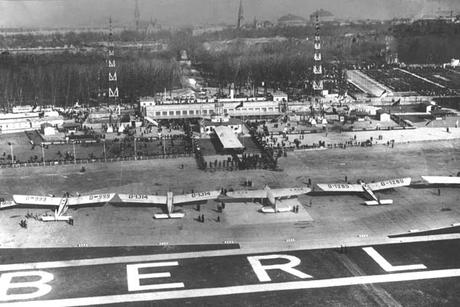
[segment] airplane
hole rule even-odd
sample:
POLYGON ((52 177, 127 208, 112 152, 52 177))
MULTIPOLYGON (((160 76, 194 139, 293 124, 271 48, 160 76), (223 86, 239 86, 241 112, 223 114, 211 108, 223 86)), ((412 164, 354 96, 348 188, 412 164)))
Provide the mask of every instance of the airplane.
POLYGON ((169 192, 165 195, 150 195, 128 194, 118 194, 118 197, 122 203, 130 203, 150 205, 166 205, 166 213, 154 214, 154 219, 182 218, 185 214, 181 212, 174 212, 174 205, 179 204, 184 204, 196 202, 200 201, 213 200, 218 198, 220 194, 220 191, 208 191, 204 192, 197 192, 188 194, 180 195, 174 195, 173 192, 169 192))
POLYGON ((393 200, 389 199, 382 200, 375 195, 374 191, 378 191, 390 189, 398 187, 409 186, 411 182, 410 176, 405 178, 393 179, 381 181, 380 182, 368 183, 361 181, 357 184, 338 183, 334 184, 316 184, 320 189, 325 192, 340 192, 344 193, 353 192, 357 193, 358 192, 364 193, 367 197, 371 199, 370 201, 365 201, 364 204, 368 206, 385 205, 389 205, 393 204, 393 200))
POLYGON ((233 191, 227 192, 218 199, 224 202, 228 201, 247 200, 251 200, 260 198, 262 203, 264 199, 267 199, 271 207, 262 207, 261 212, 266 213, 270 213, 287 212, 291 211, 291 208, 278 207, 279 199, 282 198, 289 198, 293 196, 296 196, 309 193, 312 190, 308 187, 290 188, 283 188, 271 189, 267 184, 264 189, 260 190, 243 190, 233 191))
POLYGON ((8 207, 20 206, 35 207, 50 207, 54 208, 54 215, 43 215, 39 217, 40 220, 45 222, 52 221, 64 221, 71 222, 72 217, 65 214, 69 207, 75 207, 85 205, 99 204, 109 202, 114 197, 115 193, 110 193, 108 194, 97 194, 72 197, 55 197, 47 196, 25 195, 13 195, 14 204, 10 204, 8 207))

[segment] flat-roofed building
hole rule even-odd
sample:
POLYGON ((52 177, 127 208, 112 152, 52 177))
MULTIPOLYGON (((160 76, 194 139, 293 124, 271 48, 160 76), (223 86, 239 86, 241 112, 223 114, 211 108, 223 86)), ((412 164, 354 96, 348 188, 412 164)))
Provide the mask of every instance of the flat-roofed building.
POLYGON ((149 117, 155 120, 162 119, 200 118, 209 118, 214 114, 227 114, 233 117, 243 117, 258 116, 262 117, 272 115, 276 116, 281 114, 280 107, 280 103, 277 101, 249 101, 245 99, 239 100, 221 100, 217 103, 212 102, 204 103, 174 104, 161 104, 145 107, 144 111, 144 115, 149 117))
POLYGON ((202 135, 211 135, 215 130, 218 127, 224 126, 229 128, 229 131, 231 131, 235 134, 239 134, 243 133, 243 122, 240 120, 235 118, 227 117, 216 117, 212 119, 202 119, 200 127, 200 131, 202 135))
POLYGON ((364 92, 372 96, 377 97, 381 97, 384 95, 388 95, 393 92, 387 87, 368 76, 364 73, 358 70, 349 70, 346 72, 347 80, 364 92))

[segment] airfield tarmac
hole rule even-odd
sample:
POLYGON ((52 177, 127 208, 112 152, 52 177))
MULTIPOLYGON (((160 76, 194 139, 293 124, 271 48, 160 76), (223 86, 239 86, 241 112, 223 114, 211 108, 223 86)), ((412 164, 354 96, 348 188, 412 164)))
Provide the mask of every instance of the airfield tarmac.
MULTIPOLYGON (((299 213, 285 213, 281 216, 258 213, 259 205, 251 203, 228 204, 221 214, 217 208, 218 203, 210 202, 199 211, 193 206, 184 206, 185 218, 177 220, 153 220, 153 213, 162 209, 141 207, 129 208, 109 205, 67 211, 75 220, 74 227, 64 223, 44 223, 28 218, 28 229, 19 228, 19 222, 26 213, 43 214, 45 209, 13 209, 0 211, 0 247, 51 247, 106 246, 239 243, 242 250, 264 251, 285 249, 318 248, 399 242, 399 239, 389 239, 388 235, 449 226, 460 221, 460 192, 454 188, 441 188, 441 195, 437 196, 437 189, 417 189, 405 187, 378 194, 385 198, 394 199, 394 205, 370 207, 361 205, 363 199, 355 195, 300 196, 297 201, 303 206, 299 213), (197 222, 198 214, 205 214, 205 223, 197 222)), ((83 194, 112 192, 145 194, 152 193, 164 194, 169 190, 179 194, 225 188, 244 189, 242 183, 247 179, 252 180, 254 188, 263 188, 266 183, 274 188, 306 185, 310 177, 313 184, 343 182, 345 175, 353 183, 360 179, 368 181, 410 176, 416 181, 423 175, 456 175, 460 168, 460 140, 453 141, 423 142, 397 145, 393 148, 381 146, 288 153, 288 157, 279 160, 280 171, 261 170, 204 172, 197 169, 195 159, 188 158, 92 164, 85 165, 86 171, 80 172, 81 165, 69 166, 4 169, 0 170, 0 193, 2 197, 14 194, 62 195, 65 191, 83 194)))

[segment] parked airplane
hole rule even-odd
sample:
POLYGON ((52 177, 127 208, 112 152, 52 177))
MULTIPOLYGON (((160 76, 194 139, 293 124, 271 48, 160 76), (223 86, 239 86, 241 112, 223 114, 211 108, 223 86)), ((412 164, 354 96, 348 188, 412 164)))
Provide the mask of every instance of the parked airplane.
POLYGON ((160 205, 166 205, 166 213, 158 214, 154 214, 154 218, 158 219, 175 218, 182 218, 184 215, 184 213, 174 212, 174 205, 179 204, 184 204, 202 201, 217 199, 220 195, 220 191, 209 191, 205 192, 199 192, 182 195, 175 195, 171 192, 167 192, 167 194, 158 196, 156 195, 149 195, 127 194, 118 194, 119 198, 122 203, 128 203, 143 204, 151 206, 160 205))
POLYGON ((23 195, 13 195, 14 205, 7 206, 9 207, 19 206, 36 207, 50 207, 54 208, 54 215, 43 215, 39 217, 43 221, 65 221, 69 222, 73 218, 65 214, 69 207, 75 207, 85 205, 99 204, 109 202, 113 198, 115 194, 98 194, 81 196, 71 197, 55 197, 45 196, 23 195))
POLYGON ((261 199, 261 203, 266 198, 272 207, 264 207, 260 210, 264 213, 271 213, 284 212, 291 211, 291 208, 283 208, 278 207, 279 199, 284 198, 289 198, 293 196, 296 196, 309 193, 312 190, 308 187, 290 188, 284 188, 272 189, 267 185, 264 189, 260 190, 243 190, 227 192, 225 195, 221 195, 218 199, 224 202, 229 201, 248 200, 261 199))
POLYGON ((388 205, 393 204, 393 200, 389 199, 382 200, 374 194, 374 191, 379 191, 398 187, 409 186, 411 182, 411 177, 406 178, 392 179, 368 184, 362 181, 358 184, 337 183, 335 184, 316 184, 322 191, 326 192, 359 193, 357 192, 363 193, 372 200, 363 202, 368 206, 383 205, 388 205))

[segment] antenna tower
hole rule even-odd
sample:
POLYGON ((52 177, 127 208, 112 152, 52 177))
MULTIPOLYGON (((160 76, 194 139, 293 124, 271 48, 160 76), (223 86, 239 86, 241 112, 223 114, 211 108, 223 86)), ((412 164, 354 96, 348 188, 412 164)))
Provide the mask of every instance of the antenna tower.
POLYGON ((314 76, 312 84, 314 90, 316 95, 321 95, 322 89, 323 91, 322 69, 321 43, 320 34, 320 29, 319 16, 317 11, 316 13, 315 31, 314 48, 314 63, 313 70, 314 76))
POLYGON ((107 62, 108 66, 108 93, 109 101, 115 103, 113 104, 118 104, 119 93, 117 75, 116 64, 114 48, 113 35, 112 23, 112 19, 110 16, 109 21, 109 31, 108 54, 108 58, 107 62))

